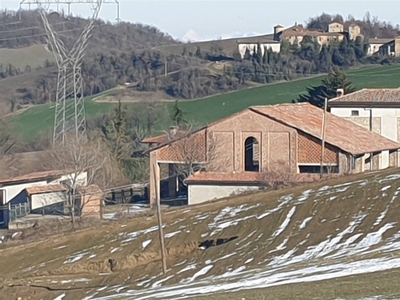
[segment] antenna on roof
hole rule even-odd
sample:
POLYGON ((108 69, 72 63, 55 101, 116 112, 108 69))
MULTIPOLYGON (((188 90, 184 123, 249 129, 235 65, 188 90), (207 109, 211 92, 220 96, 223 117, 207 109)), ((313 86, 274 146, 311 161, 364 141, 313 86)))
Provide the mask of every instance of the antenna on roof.
POLYGON ((326 115, 328 99, 326 98, 325 97, 324 108, 322 124, 322 128, 321 149, 321 155, 320 174, 320 178, 322 178, 323 174, 323 169, 325 146, 325 137, 326 119, 326 115))

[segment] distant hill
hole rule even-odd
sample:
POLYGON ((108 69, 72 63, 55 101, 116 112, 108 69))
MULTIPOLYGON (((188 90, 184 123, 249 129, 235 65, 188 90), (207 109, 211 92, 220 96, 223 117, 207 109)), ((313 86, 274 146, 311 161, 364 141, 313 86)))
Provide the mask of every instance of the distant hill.
MULTIPOLYGON (((191 43, 182 43, 153 27, 144 25, 127 23, 113 24, 98 20, 85 57, 83 66, 84 96, 94 95, 116 87, 129 85, 136 100, 141 101, 148 99, 193 99, 207 97, 220 93, 230 92, 258 85, 284 80, 291 80, 327 72, 335 66, 347 69, 369 63, 394 63, 396 59, 379 56, 366 57, 365 45, 346 41, 339 45, 333 45, 323 48, 307 40, 297 47, 284 47, 281 53, 266 52, 246 53, 243 59, 237 51, 237 41, 245 41, 255 43, 261 39, 272 39, 272 34, 255 37, 239 38, 191 43)), ((56 70, 51 50, 46 47, 47 38, 40 17, 36 11, 22 11, 21 19, 13 12, 3 11, 0 15, 0 95, 0 116, 34 105, 55 101, 56 77, 56 70)), ((50 22, 62 36, 63 40, 68 47, 75 42, 88 20, 76 17, 67 17, 61 14, 53 13, 48 16, 50 22)), ((395 29, 384 23, 371 22, 373 28, 381 28, 382 32, 395 29)), ((321 26, 326 22, 325 17, 307 25, 316 27, 321 26)))

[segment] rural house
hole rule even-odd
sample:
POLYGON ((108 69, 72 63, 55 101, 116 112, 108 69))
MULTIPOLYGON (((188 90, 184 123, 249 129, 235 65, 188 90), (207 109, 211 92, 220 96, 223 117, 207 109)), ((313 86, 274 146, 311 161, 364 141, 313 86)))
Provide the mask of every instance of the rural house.
MULTIPOLYGON (((64 202, 66 189, 63 185, 68 181, 75 176, 73 172, 65 171, 55 170, 51 171, 37 172, 7 179, 0 180, 0 227, 8 227, 9 223, 27 215, 31 213, 35 214, 52 213, 57 205, 62 206, 62 202, 64 202)), ((83 172, 76 177, 76 182, 83 186, 87 185, 87 174, 83 172)))
MULTIPOLYGON (((160 191, 160 164, 193 166, 193 172, 187 172, 189 204, 225 197, 229 194, 255 188, 271 174, 284 175, 293 175, 293 180, 298 181, 320 174, 323 110, 307 103, 267 106, 255 106, 221 120, 197 131, 166 140, 162 143, 156 144, 149 150, 150 158, 150 202, 154 203, 160 191), (194 184, 202 186, 198 189, 194 188, 194 184), (195 173, 203 168, 203 173, 195 173)), ((366 156, 373 152, 373 163, 375 169, 386 167, 380 160, 384 152, 390 157, 390 166, 398 166, 398 151, 400 144, 390 140, 330 113, 326 113, 325 149, 322 172, 339 174, 351 172, 363 172, 366 168, 366 156)))
MULTIPOLYGON (((341 89, 339 92, 340 96, 332 99, 327 102, 331 113, 338 116, 351 121, 361 126, 396 142, 400 142, 400 88, 394 89, 363 89, 347 95, 343 95, 341 89)), ((389 154, 385 151, 381 158, 381 163, 383 167, 389 166, 389 154)))
POLYGON ((247 49, 251 55, 255 52, 261 52, 260 54, 264 55, 264 51, 270 49, 274 52, 279 53, 281 50, 281 42, 286 40, 291 44, 300 44, 306 36, 321 45, 326 45, 335 42, 339 42, 343 41, 345 37, 349 40, 355 41, 357 37, 362 37, 360 25, 354 24, 350 24, 347 31, 345 30, 344 25, 338 22, 334 22, 328 25, 327 31, 317 30, 310 30, 303 27, 303 25, 295 23, 295 25, 287 28, 281 25, 274 26, 273 34, 244 38, 237 41, 238 46, 238 50, 243 59, 247 49))

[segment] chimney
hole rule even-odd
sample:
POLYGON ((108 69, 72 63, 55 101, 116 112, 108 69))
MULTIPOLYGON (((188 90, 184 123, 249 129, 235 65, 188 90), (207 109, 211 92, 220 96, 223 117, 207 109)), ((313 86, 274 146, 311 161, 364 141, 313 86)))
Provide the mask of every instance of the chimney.
POLYGON ((344 96, 344 89, 337 89, 336 91, 336 95, 337 97, 341 97, 344 96))
POLYGON ((172 138, 177 134, 178 128, 177 126, 171 126, 169 129, 169 137, 172 138))
POLYGON ((295 22, 295 26, 297 26, 297 22, 295 22))

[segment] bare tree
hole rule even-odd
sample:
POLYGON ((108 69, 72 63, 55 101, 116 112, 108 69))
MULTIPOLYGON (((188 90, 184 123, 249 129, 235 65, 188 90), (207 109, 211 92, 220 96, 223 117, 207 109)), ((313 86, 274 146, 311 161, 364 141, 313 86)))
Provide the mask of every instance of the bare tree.
POLYGON ((114 184, 118 179, 123 177, 119 169, 118 163, 113 158, 109 150, 101 139, 90 140, 84 143, 78 141, 70 138, 65 146, 56 146, 45 153, 45 157, 42 158, 45 164, 47 169, 57 169, 65 171, 66 174, 64 180, 60 184, 66 188, 64 203, 64 213, 70 217, 72 223, 72 227, 76 228, 76 218, 81 215, 83 209, 88 202, 94 194, 100 194, 98 189, 93 188, 93 185, 97 185, 101 191, 114 184))
POLYGON ((194 173, 202 171, 209 172, 222 172, 228 167, 229 169, 230 159, 224 145, 223 140, 217 138, 212 131, 207 129, 197 130, 199 131, 192 130, 192 126, 189 126, 183 135, 172 145, 175 156, 175 161, 179 162, 175 166, 175 171, 176 175, 180 175, 186 179, 194 174, 194 173))

